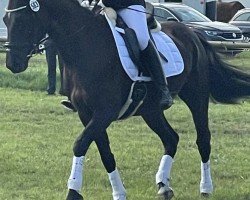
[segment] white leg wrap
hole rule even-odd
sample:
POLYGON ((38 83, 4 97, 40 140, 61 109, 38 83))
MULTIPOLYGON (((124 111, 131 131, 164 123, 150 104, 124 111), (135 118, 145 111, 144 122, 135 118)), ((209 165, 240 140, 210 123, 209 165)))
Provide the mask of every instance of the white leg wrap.
POLYGON ((126 191, 121 180, 118 170, 117 169, 112 172, 108 174, 110 182, 112 187, 113 193, 112 192, 113 198, 113 200, 126 200, 126 191))
POLYGON ((212 193, 213 189, 212 181, 211 177, 210 168, 210 161, 206 162, 208 163, 202 163, 201 161, 201 176, 200 189, 200 193, 212 193))
POLYGON ((169 187, 169 182, 171 169, 173 161, 173 158, 172 157, 168 155, 164 155, 161 160, 158 171, 156 175, 156 184, 158 184, 162 182, 163 183, 168 187, 169 187))
POLYGON ((75 157, 74 155, 73 159, 71 172, 70 176, 68 180, 68 189, 72 189, 78 191, 78 193, 81 189, 82 188, 83 176, 82 171, 83 173, 83 166, 84 156, 79 157, 75 157))

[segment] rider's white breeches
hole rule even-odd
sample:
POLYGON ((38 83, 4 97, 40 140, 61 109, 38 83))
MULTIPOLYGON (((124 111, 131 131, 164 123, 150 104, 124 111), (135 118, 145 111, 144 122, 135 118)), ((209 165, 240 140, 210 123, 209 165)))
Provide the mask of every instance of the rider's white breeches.
POLYGON ((135 10, 126 9, 122 9, 117 11, 117 12, 123 19, 128 26, 128 27, 133 29, 135 32, 138 39, 139 45, 141 50, 143 50, 148 46, 148 42, 150 38, 148 31, 146 16, 145 9, 143 6, 139 5, 134 5, 127 7, 135 10), (140 12, 138 12, 134 10, 142 11, 140 12))

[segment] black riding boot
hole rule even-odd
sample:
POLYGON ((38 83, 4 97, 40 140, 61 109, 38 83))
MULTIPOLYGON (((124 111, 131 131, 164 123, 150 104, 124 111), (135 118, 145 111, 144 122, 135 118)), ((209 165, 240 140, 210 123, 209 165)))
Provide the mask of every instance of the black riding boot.
POLYGON ((157 89, 159 90, 160 94, 160 106, 164 109, 170 108, 173 103, 173 100, 171 96, 170 92, 167 86, 167 81, 164 75, 160 58, 157 50, 155 46, 151 40, 150 40, 147 47, 141 53, 142 63, 145 65, 146 69, 150 74, 152 79, 155 83, 157 89))

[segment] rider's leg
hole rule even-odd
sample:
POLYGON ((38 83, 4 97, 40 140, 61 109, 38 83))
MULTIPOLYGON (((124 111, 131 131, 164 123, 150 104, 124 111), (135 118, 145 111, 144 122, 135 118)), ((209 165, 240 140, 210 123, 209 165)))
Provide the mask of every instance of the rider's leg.
POLYGON ((149 40, 148 45, 141 53, 141 54, 143 65, 148 71, 150 74, 159 92, 159 96, 160 98, 159 102, 161 107, 164 109, 168 108, 173 104, 173 100, 171 96, 170 92, 167 86, 167 81, 165 77, 165 75, 163 71, 161 62, 160 57, 158 53, 158 51, 155 46, 151 40, 149 40))
POLYGON ((139 44, 141 50, 143 50, 147 47, 150 36, 148 32, 148 30, 146 18, 145 9, 143 6, 139 5, 132 5, 125 9, 122 9, 117 11, 118 15, 122 17, 122 18, 129 28, 133 29, 135 31, 139 44))
POLYGON ((142 52, 142 60, 146 68, 149 72, 156 85, 160 92, 160 104, 163 108, 167 108, 171 106, 173 101, 167 86, 167 82, 163 71, 161 61, 158 52, 150 38, 147 25, 145 9, 142 5, 133 5, 125 9, 118 10, 118 13, 123 19, 128 26, 134 30, 138 39, 139 45, 142 52))

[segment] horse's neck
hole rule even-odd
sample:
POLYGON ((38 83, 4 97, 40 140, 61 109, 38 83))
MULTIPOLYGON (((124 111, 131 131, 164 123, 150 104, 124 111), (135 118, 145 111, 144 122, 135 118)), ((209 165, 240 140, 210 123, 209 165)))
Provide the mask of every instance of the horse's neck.
POLYGON ((83 38, 85 33, 82 33, 83 28, 93 21, 93 15, 90 11, 83 8, 77 3, 70 0, 47 0, 46 5, 51 18, 50 27, 48 28, 48 32, 50 36, 55 42, 57 45, 59 50, 62 55, 64 60, 71 65, 76 62, 78 54, 79 45, 78 41, 81 33, 83 38))
POLYGON ((52 34, 56 31, 57 36, 61 34, 68 35, 68 36, 72 34, 78 30, 80 28, 90 21, 92 21, 93 16, 91 12, 90 11, 86 9, 81 7, 77 1, 78 0, 47 0, 46 3, 47 8, 49 13, 50 13, 51 25, 48 31, 52 34))

